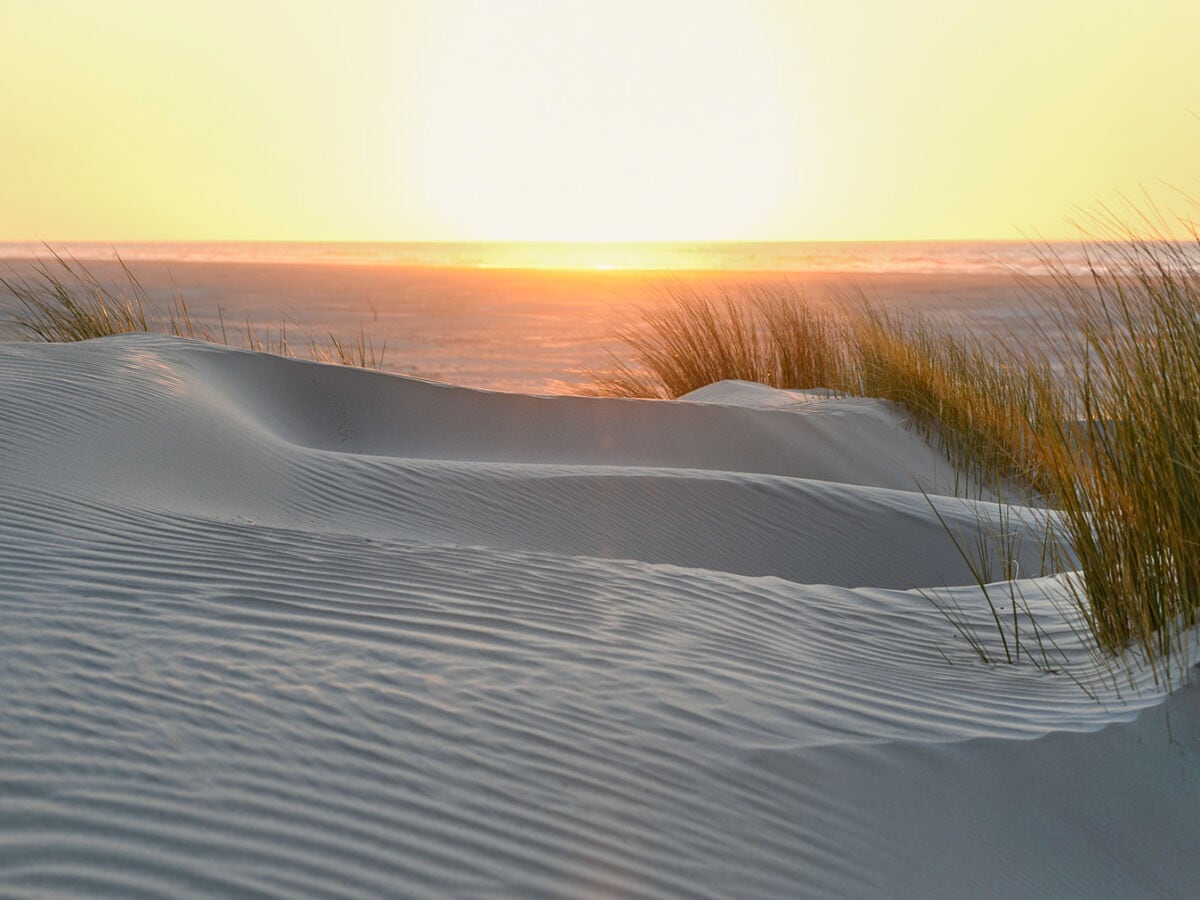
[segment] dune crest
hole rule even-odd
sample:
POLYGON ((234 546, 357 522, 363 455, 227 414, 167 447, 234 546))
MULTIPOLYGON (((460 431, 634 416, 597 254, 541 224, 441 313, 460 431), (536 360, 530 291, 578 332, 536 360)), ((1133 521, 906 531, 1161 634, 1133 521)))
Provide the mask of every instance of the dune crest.
POLYGON ((946 528, 1019 531, 1019 571, 1035 574, 1045 513, 954 497, 955 474, 889 404, 724 382, 674 402, 495 394, 142 334, 69 345, 0 344, 0 692, 0 893, 94 896, 506 896, 771 897, 792 896, 1188 896, 1194 888, 1200 713, 1194 686, 1165 697, 1145 680, 1116 693, 1062 614, 1064 575, 1016 582, 1043 630, 1063 651, 1061 667, 983 666, 927 595, 953 596, 983 639, 999 644, 988 610, 946 528))

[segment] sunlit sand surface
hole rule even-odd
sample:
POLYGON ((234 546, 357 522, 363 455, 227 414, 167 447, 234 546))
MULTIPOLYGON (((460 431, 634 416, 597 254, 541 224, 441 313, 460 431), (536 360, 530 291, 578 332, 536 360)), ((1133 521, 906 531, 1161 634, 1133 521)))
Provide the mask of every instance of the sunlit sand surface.
MULTIPOLYGON (((672 403, 494 393, 142 334, 67 345, 0 344, 0 693, 0 893, 19 896, 1078 897, 1189 896, 1195 890, 1200 696, 1190 687, 1167 698, 1142 676, 1118 692, 1080 644, 1059 577, 1015 583, 1061 656, 1054 668, 982 664, 927 596, 953 596, 985 641, 997 642, 988 609, 945 528, 1026 528, 1020 571, 1037 570, 1037 513, 949 496, 964 484, 889 404, 724 382, 672 403)), ((482 300, 465 297, 461 317, 478 317, 482 300)), ((394 283, 368 272, 356 288, 394 283)), ((531 300, 528 320, 549 313, 531 300)))

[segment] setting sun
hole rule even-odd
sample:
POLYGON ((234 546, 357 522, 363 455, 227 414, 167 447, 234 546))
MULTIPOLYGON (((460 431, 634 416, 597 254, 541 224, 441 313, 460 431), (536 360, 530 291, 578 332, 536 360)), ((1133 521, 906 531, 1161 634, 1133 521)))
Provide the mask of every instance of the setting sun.
POLYGON ((475 238, 533 240, 657 240, 734 237, 760 229, 790 166, 800 163, 778 79, 759 23, 743 4, 721 3, 696 16, 689 1, 650 5, 630 0, 601 4, 575 1, 518 8, 481 2, 450 6, 432 38, 431 64, 411 145, 429 206, 454 232, 475 238))
POLYGON ((5 173, 0 240, 582 241, 1014 239, 1024 230, 1065 237, 1076 209, 1163 184, 1195 195, 1200 79, 1194 56, 1200 4, 1153 0, 1133 11, 1116 0, 967 4, 936 0, 836 4, 778 0, 359 0, 348 4, 184 0, 159 4, 55 0, 5 6, 6 49, 0 57, 0 170, 5 173))
POLYGON ((0 0, 0 698, 0 897, 196 897, 779 898, 1196 896, 1200 862, 1200 0, 102 0, 0 0))

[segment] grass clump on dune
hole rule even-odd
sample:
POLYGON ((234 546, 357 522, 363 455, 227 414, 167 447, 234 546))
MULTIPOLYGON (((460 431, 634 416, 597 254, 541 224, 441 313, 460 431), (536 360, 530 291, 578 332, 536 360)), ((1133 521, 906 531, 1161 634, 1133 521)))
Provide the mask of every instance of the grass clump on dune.
POLYGON ((382 370, 386 343, 377 350, 361 328, 357 337, 347 339, 328 332, 326 344, 322 344, 311 330, 301 329, 304 338, 298 345, 288 339, 287 324, 281 324, 275 333, 258 331, 247 317, 243 329, 230 333, 220 309, 217 328, 205 326, 193 319, 180 292, 166 308, 154 309, 143 286, 122 259, 117 258, 125 282, 119 285, 107 285, 79 261, 47 248, 52 258, 36 261, 29 276, 0 277, 0 284, 16 298, 21 308, 12 321, 18 337, 28 340, 51 342, 70 342, 135 332, 160 333, 286 356, 297 356, 301 347, 312 360, 382 370))
POLYGON ((1040 296, 1042 313, 1070 336, 1046 354, 1014 344, 1001 351, 912 316, 899 316, 865 304, 819 319, 787 288, 772 302, 759 291, 744 302, 729 294, 714 299, 692 292, 672 295, 663 309, 648 313, 641 329, 624 336, 637 362, 598 382, 598 392, 628 396, 675 397, 722 378, 745 378, 784 388, 828 387, 844 393, 885 398, 908 409, 916 426, 941 442, 951 459, 982 484, 1016 484, 1060 511, 1064 552, 1076 574, 1068 580, 1073 598, 1099 649, 1116 656, 1134 647, 1157 680, 1170 684, 1185 678, 1184 632, 1200 619, 1200 240, 1167 240, 1151 229, 1150 237, 1128 230, 1092 250, 1089 278, 1079 278, 1057 265, 1052 288, 1040 296), (779 364, 784 357, 817 362, 789 370, 779 364), (780 309, 797 310, 797 324, 788 324, 780 309))
POLYGON ((620 334, 621 340, 632 350, 633 364, 617 360, 611 372, 595 373, 594 393, 610 396, 674 398, 720 380, 732 379, 752 381, 782 388, 824 387, 843 379, 844 353, 834 320, 811 306, 800 292, 787 287, 772 289, 744 285, 715 295, 675 283, 665 289, 667 303, 643 311, 643 323, 620 334))
POLYGON ((80 341, 108 335, 151 331, 145 308, 146 293, 133 274, 121 261, 122 271, 126 279, 126 287, 120 291, 109 288, 78 262, 51 251, 56 265, 52 267, 47 260, 37 260, 32 277, 0 278, 0 283, 16 297, 24 310, 16 316, 15 325, 25 339, 52 342, 80 341))
POLYGON ((595 394, 673 399, 721 379, 741 379, 786 389, 828 388, 842 393, 886 399, 905 406, 922 432, 940 441, 955 463, 984 482, 1013 481, 1038 490, 1048 486, 1038 458, 1031 423, 1058 415, 1062 400, 1046 363, 1030 358, 1000 359, 979 341, 960 337, 917 316, 889 313, 860 298, 836 314, 817 310, 801 293, 785 284, 774 288, 749 285, 712 295, 695 288, 672 286, 665 290, 662 305, 644 311, 641 324, 618 335, 631 352, 632 362, 618 361, 613 372, 595 375, 595 394))
POLYGON ((853 379, 846 387, 856 394, 890 400, 906 408, 922 433, 939 441, 955 465, 984 484, 1010 483, 1023 486, 1036 493, 1044 493, 1051 485, 1041 458, 1036 433, 1039 424, 1060 417, 1063 400, 1047 362, 1028 356, 1000 357, 975 337, 961 337, 918 317, 896 315, 864 304, 845 319, 853 352, 853 379))
POLYGON ((1158 678, 1171 683, 1185 668, 1184 632, 1200 615, 1200 240, 1177 241, 1125 232, 1099 246, 1086 284, 1061 274, 1056 280, 1054 312, 1081 335, 1078 348, 1062 357, 1068 386, 1077 403, 1076 417, 1059 419, 1056 428, 1044 434, 1040 448, 1053 482, 1055 499, 1065 518, 1082 577, 1076 599, 1101 647, 1115 651, 1134 645, 1158 678))

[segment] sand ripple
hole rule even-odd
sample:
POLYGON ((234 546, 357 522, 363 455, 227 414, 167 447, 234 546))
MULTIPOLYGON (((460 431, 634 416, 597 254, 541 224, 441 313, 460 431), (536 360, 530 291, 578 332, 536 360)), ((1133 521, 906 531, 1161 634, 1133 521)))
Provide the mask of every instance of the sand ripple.
MULTIPOLYGON (((965 529, 995 522, 996 504, 925 498, 912 487, 945 477, 943 464, 880 405, 819 403, 801 412, 722 403, 666 404, 492 395, 137 336, 68 347, 0 346, 0 694, 0 893, 61 896, 604 897, 957 896, 1169 896, 1187 880, 1196 826, 1143 834, 1146 813, 1178 826, 1200 798, 1194 692, 1163 701, 1152 689, 1114 694, 1054 607, 1064 590, 1055 578, 1020 582, 1043 626, 1071 661, 1071 678, 1027 665, 982 667, 920 590, 970 581, 928 504, 965 529)), ((990 617, 975 588, 955 589, 966 615, 986 629, 990 617)))

